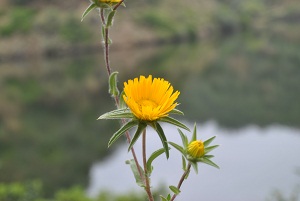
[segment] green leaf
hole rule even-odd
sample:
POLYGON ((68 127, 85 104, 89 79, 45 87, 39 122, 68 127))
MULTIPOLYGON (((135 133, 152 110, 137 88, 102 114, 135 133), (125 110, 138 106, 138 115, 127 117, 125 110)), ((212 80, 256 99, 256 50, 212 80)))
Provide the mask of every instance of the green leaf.
POLYGON ((205 154, 210 152, 216 148, 220 146, 218 145, 213 145, 215 146, 205 147, 205 154))
POLYGON ((127 109, 117 109, 106 113, 100 116, 97 120, 102 119, 123 119, 130 118, 130 119, 134 118, 134 116, 129 109, 125 108, 127 109))
POLYGON ((138 125, 138 121, 137 120, 133 120, 131 121, 130 121, 122 126, 118 131, 116 131, 110 139, 108 144, 108 148, 109 147, 124 133, 133 127, 137 125, 138 125))
POLYGON ((206 140, 203 142, 205 147, 209 145, 216 137, 217 136, 214 136, 212 137, 207 140, 206 140))
POLYGON ((172 112, 171 110, 169 114, 175 114, 179 115, 183 115, 185 114, 181 111, 177 109, 173 109, 172 112))
POLYGON ((117 11, 113 10, 109 13, 107 20, 106 26, 108 27, 112 26, 113 22, 113 18, 116 12, 117 11))
POLYGON ((180 189, 176 188, 178 187, 173 186, 169 186, 170 190, 175 194, 177 195, 181 192, 180 189))
POLYGON ((130 144, 128 148, 128 151, 130 151, 130 150, 135 143, 138 139, 146 127, 148 125, 145 123, 139 122, 138 125, 138 127, 132 139, 131 140, 130 144))
MULTIPOLYGON (((130 165, 130 167, 133 173, 137 184, 142 187, 146 187, 145 186, 143 182, 143 180, 140 175, 136 164, 134 160, 135 159, 130 159, 132 160, 127 160, 125 163, 130 165)), ((141 171, 142 171, 143 176, 144 175, 144 171, 143 171, 142 167, 139 166, 141 171)))
POLYGON ((82 16, 81 21, 83 21, 83 20, 90 11, 97 7, 98 6, 94 3, 90 4, 86 10, 84 12, 82 16))
POLYGON ((199 159, 196 161, 200 162, 210 165, 216 168, 220 169, 220 167, 209 159, 204 157, 199 159))
POLYGON ((169 201, 171 200, 171 196, 172 195, 168 194, 167 199, 169 201))
POLYGON ((184 155, 185 155, 185 150, 183 149, 184 148, 179 145, 173 142, 167 142, 179 151, 184 155))
POLYGON ((187 169, 186 164, 186 160, 184 156, 182 156, 182 168, 185 172, 187 169))
POLYGON ((177 129, 181 137, 184 148, 187 149, 188 145, 188 139, 186 135, 179 129, 177 129))
POLYGON ((172 124, 179 127, 184 129, 190 131, 190 129, 182 123, 175 119, 167 116, 168 117, 163 117, 158 120, 160 121, 172 124))
POLYGON ((165 136, 164 132, 159 123, 155 122, 151 123, 153 124, 150 124, 158 134, 160 138, 163 145, 163 147, 165 151, 167 159, 169 158, 169 149, 166 137, 165 136))
POLYGON ((198 174, 198 164, 195 162, 191 162, 191 164, 196 174, 198 174))
POLYGON ((193 130, 192 141, 196 141, 197 139, 197 129, 196 124, 195 122, 193 130))
POLYGON ((165 149, 164 148, 160 148, 162 149, 157 150, 151 154, 151 155, 147 161, 147 169, 150 174, 151 174, 152 170, 152 162, 159 156, 165 152, 165 149))
POLYGON ((118 72, 113 72, 109 77, 109 92, 113 97, 117 97, 119 95, 119 91, 117 85, 117 76, 118 72))

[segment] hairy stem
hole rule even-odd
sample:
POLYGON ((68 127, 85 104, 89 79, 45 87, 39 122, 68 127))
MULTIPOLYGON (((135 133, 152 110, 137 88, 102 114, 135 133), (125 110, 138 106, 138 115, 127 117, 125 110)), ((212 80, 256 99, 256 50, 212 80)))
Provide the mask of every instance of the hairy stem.
MULTIPOLYGON (((180 189, 182 184, 185 179, 187 175, 188 174, 189 174, 191 166, 191 162, 190 164, 189 162, 186 170, 183 174, 177 186, 178 189, 180 189)), ((178 194, 174 194, 171 199, 170 201, 176 200, 175 199, 177 195, 178 194)))
POLYGON ((153 196, 151 192, 149 179, 147 165, 146 159, 147 161, 146 152, 146 129, 144 129, 142 137, 142 149, 143 161, 145 177, 145 190, 148 196, 149 201, 154 201, 154 200, 153 196))
MULTIPOLYGON (((102 23, 103 27, 105 27, 104 45, 104 52, 105 64, 108 75, 108 78, 111 74, 111 69, 109 61, 109 42, 108 44, 109 38, 109 31, 108 27, 106 27, 105 15, 104 14, 104 9, 100 9, 100 16, 102 23)), ((136 155, 134 148, 132 146, 131 151, 132 154, 139 173, 140 178, 144 181, 145 179, 141 169, 138 161, 136 155)), ((128 131, 124 133, 127 139, 128 144, 129 143, 131 142, 131 138, 129 133, 128 131)), ((119 108, 119 98, 118 96, 114 96, 115 103, 117 108, 119 108)), ((123 125, 127 122, 126 121, 125 119, 122 119, 122 123, 123 125)), ((114 9, 115 11, 118 7, 118 6, 117 4, 114 9)))

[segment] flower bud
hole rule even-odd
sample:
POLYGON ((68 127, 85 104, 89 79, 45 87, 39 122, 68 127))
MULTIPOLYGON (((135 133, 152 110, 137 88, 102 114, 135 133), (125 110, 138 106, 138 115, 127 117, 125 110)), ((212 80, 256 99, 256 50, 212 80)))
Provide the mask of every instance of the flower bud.
POLYGON ((200 140, 197 140, 193 141, 188 145, 187 152, 192 158, 199 158, 204 155, 204 145, 202 141, 200 140))

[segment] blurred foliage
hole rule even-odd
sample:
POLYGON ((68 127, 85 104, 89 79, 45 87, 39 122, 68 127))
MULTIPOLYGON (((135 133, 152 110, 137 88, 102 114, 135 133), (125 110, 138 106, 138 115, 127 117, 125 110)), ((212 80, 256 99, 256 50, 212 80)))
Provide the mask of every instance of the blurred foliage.
POLYGON ((16 7, 10 11, 8 16, 9 20, 9 21, 4 24, 5 25, 0 26, 0 35, 2 36, 6 36, 6 37, 16 33, 21 34, 28 34, 30 31, 32 27, 32 22, 35 16, 35 12, 36 13, 33 9, 27 8, 16 7))
MULTIPOLYGON (((3 201, 145 201, 147 200, 146 196, 141 193, 131 192, 124 194, 118 194, 107 191, 100 192, 99 195, 94 198, 88 197, 85 191, 82 187, 78 186, 74 186, 67 189, 62 189, 57 191, 52 198, 45 198, 43 195, 43 187, 40 182, 36 181, 24 183, 17 182, 13 183, 0 183, 0 200, 3 201)), ((158 198, 158 192, 155 192, 155 197, 158 198)))

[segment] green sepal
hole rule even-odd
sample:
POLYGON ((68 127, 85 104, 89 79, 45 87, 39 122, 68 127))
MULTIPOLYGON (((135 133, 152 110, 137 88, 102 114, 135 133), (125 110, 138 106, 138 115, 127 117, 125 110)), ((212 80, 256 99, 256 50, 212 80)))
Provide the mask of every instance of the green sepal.
POLYGON ((179 129, 177 129, 181 137, 184 148, 187 149, 188 145, 188 139, 186 135, 179 129))
POLYGON ((119 100, 119 108, 122 109, 126 108, 127 106, 124 100, 123 95, 125 94, 124 90, 120 93, 119 100))
POLYGON ((97 120, 104 119, 124 119, 128 118, 133 119, 134 117, 134 116, 129 109, 118 109, 111 111, 104 114, 100 116, 97 120))
POLYGON ((124 133, 133 127, 137 125, 138 125, 139 122, 136 120, 132 120, 122 126, 118 131, 116 131, 110 139, 108 143, 108 147, 109 147, 124 133))
POLYGON ((182 158, 182 168, 185 172, 187 170, 186 161, 185 157, 183 155, 182 158))
POLYGON ((106 9, 111 8, 111 4, 110 6, 109 4, 98 1, 96 1, 97 6, 102 9, 106 9))
POLYGON ((187 126, 175 119, 167 116, 165 117, 163 117, 158 120, 160 121, 172 124, 176 126, 184 129, 188 131, 190 131, 190 130, 187 126))
POLYGON ((142 122, 139 122, 138 125, 138 127, 132 139, 131 140, 130 144, 128 148, 128 150, 129 152, 132 147, 136 142, 144 130, 146 128, 147 124, 142 122))
MULTIPOLYGON (((143 184, 143 179, 141 177, 137 168, 137 166, 134 160, 135 159, 130 159, 132 160, 127 160, 125 163, 130 165, 130 167, 133 173, 137 184, 141 187, 145 187, 144 182, 143 184)), ((141 166, 139 166, 141 171, 142 171, 143 176, 144 174, 144 172, 141 166)))
POLYGON ((205 154, 210 152, 216 148, 220 146, 218 145, 213 145, 215 146, 205 147, 205 154))
POLYGON ((198 166, 197 162, 191 162, 191 164, 196 174, 198 174, 198 166))
POLYGON ((158 134, 160 138, 163 145, 164 150, 165 150, 167 160, 169 157, 169 149, 166 137, 162 128, 159 123, 156 122, 156 121, 149 124, 151 125, 149 126, 153 127, 153 128, 158 134))
POLYGON ((173 109, 173 110, 168 113, 170 114, 183 115, 185 114, 181 111, 177 109, 173 109))
POLYGON ((149 175, 150 175, 153 169, 152 166, 152 162, 159 156, 165 152, 165 150, 166 149, 163 148, 159 149, 153 152, 147 161, 147 168, 149 175))
POLYGON ((196 122, 194 125, 193 131, 192 140, 190 141, 196 141, 197 139, 197 131, 196 122))
POLYGON ((209 159, 214 157, 214 155, 205 155, 202 157, 208 158, 209 159))
POLYGON ((180 189, 176 188, 178 187, 173 186, 169 186, 169 188, 173 193, 177 195, 181 192, 180 189))
POLYGON ((126 7, 125 3, 123 2, 120 4, 124 7, 126 7))
POLYGON ((208 139, 203 142, 205 147, 209 145, 216 137, 217 136, 214 136, 208 139))
POLYGON ((113 25, 113 18, 116 12, 116 10, 112 10, 108 15, 107 20, 106 27, 109 27, 113 25))
POLYGON ((198 159, 197 158, 197 162, 201 162, 207 164, 216 168, 220 169, 220 167, 209 159, 210 158, 203 157, 198 159))
POLYGON ((109 77, 109 93, 114 97, 120 96, 119 95, 119 91, 117 85, 117 76, 118 72, 114 71, 116 72, 111 73, 111 75, 109 77))
POLYGON ((98 6, 94 3, 90 4, 86 10, 84 12, 82 16, 81 21, 82 23, 83 20, 90 11, 97 7, 98 6))
POLYGON ((184 148, 177 144, 173 142, 167 142, 174 147, 176 149, 182 153, 182 155, 185 155, 185 151, 184 148))

